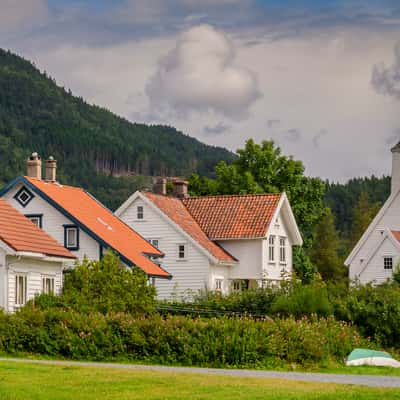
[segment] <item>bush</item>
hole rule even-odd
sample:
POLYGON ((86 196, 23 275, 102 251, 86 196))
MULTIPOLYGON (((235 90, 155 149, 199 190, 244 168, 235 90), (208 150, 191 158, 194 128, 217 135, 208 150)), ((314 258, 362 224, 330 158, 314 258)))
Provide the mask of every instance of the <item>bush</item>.
POLYGON ((70 308, 84 313, 95 312, 106 314, 112 312, 124 312, 136 315, 142 315, 154 312, 155 298, 155 289, 148 284, 147 276, 137 268, 129 269, 121 264, 118 257, 111 252, 107 252, 101 261, 90 261, 84 260, 81 264, 77 264, 74 269, 66 273, 64 283, 62 296, 41 295, 35 298, 35 304, 43 309, 50 309, 54 307, 70 308))
POLYGON ((43 310, 33 306, 28 306, 13 315, 0 314, 0 351, 12 354, 24 352, 82 360, 108 360, 119 359, 160 363, 217 367, 277 367, 287 364, 309 365, 324 364, 331 361, 342 362, 345 356, 355 347, 369 347, 370 343, 360 337, 354 328, 344 323, 337 322, 333 318, 319 319, 315 317, 303 318, 297 321, 292 318, 273 321, 256 321, 244 318, 212 318, 208 319, 180 317, 163 318, 157 315, 146 318, 140 318, 124 313, 108 315, 97 313, 84 314, 71 310, 65 310, 58 308, 43 310))
POLYGON ((377 286, 367 285, 354 288, 350 290, 347 296, 343 297, 338 297, 335 304, 335 313, 337 318, 347 321, 350 321, 357 326, 362 334, 375 340, 385 346, 391 346, 399 348, 400 326, 400 286, 395 282, 377 286))
POLYGON ((333 307, 328 297, 328 293, 326 285, 324 283, 315 281, 314 283, 307 285, 303 285, 295 284, 290 287, 288 293, 281 291, 275 298, 271 308, 271 313, 286 316, 291 316, 298 318, 304 315, 309 315, 316 314, 320 316, 328 316, 333 315, 333 307))

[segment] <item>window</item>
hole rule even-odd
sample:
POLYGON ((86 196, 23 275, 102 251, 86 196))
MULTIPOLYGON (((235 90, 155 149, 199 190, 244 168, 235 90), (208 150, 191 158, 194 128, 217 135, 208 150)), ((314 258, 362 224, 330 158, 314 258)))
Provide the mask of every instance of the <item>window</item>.
POLYGON ((79 250, 79 230, 77 226, 73 225, 64 225, 64 245, 67 249, 72 250, 79 250))
POLYGON ((148 239, 148 242, 154 246, 154 247, 159 248, 159 240, 157 239, 148 239))
POLYGON ((27 276, 23 274, 17 274, 15 277, 15 305, 20 306, 21 306, 25 305, 27 298, 27 276))
POLYGON ((22 187, 15 195, 14 198, 22 207, 26 207, 29 203, 34 197, 34 196, 26 187, 22 187))
POLYGON ((138 206, 137 209, 137 219, 142 220, 144 217, 144 210, 143 206, 138 206))
POLYGON ((393 258, 391 257, 384 257, 384 269, 387 270, 392 270, 393 268, 393 258))
POLYGON ((270 262, 274 262, 275 260, 275 256, 274 252, 275 248, 275 236, 272 236, 272 234, 269 238, 269 260, 270 262))
POLYGON ((54 284, 55 280, 54 277, 42 277, 42 293, 46 294, 50 294, 53 295, 54 293, 54 284))
POLYGON ((183 244, 179 244, 178 247, 178 258, 181 259, 185 259, 186 257, 185 245, 183 244))
POLYGON ((215 290, 218 291, 222 291, 223 285, 223 279, 216 279, 215 282, 215 290))
POLYGON ((233 291, 236 292, 240 292, 241 290, 242 285, 241 281, 237 280, 236 280, 234 281, 233 282, 233 291))
POLYGON ((286 238, 282 237, 280 239, 280 261, 281 263, 285 263, 286 261, 286 238))
POLYGON ((42 228, 42 214, 26 214, 25 216, 29 219, 36 225, 40 228, 42 228))

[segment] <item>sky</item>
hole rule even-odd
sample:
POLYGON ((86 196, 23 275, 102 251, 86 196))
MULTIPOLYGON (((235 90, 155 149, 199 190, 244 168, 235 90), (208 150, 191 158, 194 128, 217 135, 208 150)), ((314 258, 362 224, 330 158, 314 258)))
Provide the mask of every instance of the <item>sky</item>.
POLYGON ((206 143, 225 147, 233 151, 244 146, 246 140, 252 138, 258 142, 273 139, 282 149, 283 153, 303 161, 308 175, 344 182, 352 177, 389 174, 391 166, 390 148, 400 140, 400 4, 398 0, 80 0, 0 0, 0 47, 9 49, 31 60, 63 86, 92 103, 105 107, 131 121, 170 125, 206 143))

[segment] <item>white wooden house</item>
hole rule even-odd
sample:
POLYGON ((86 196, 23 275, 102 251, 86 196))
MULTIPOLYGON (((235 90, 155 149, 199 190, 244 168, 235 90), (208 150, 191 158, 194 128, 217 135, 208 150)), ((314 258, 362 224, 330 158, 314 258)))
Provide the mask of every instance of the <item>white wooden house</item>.
POLYGON ((63 278, 63 268, 75 260, 74 255, 24 216, 18 212, 5 201, 0 198, 0 307, 9 312, 13 312, 25 304, 29 300, 34 298, 35 294, 45 293, 57 294, 61 290, 63 278))
POLYGON ((156 259, 163 256, 162 252, 151 244, 117 217, 108 209, 83 189, 62 184, 56 181, 56 161, 51 158, 46 161, 45 169, 46 169, 45 179, 42 179, 42 164, 39 156, 35 153, 28 159, 28 174, 17 178, 0 191, 0 196, 12 206, 46 232, 67 249, 80 261, 85 257, 91 260, 99 260, 107 249, 112 249, 126 266, 140 268, 152 279, 158 278, 169 279, 171 275, 157 264, 156 259))
POLYGON ((393 272, 400 260, 400 142, 392 150, 392 177, 391 194, 377 215, 345 261, 345 265, 349 267, 349 277, 352 282, 363 284, 370 283, 380 284, 392 278, 393 272))
POLYGON ((228 293, 233 290, 240 290, 244 287, 256 287, 280 281, 289 277, 292 271, 292 245, 302 245, 302 239, 288 200, 286 194, 187 197, 186 181, 175 181, 175 196, 167 196, 165 190, 165 181, 161 180, 156 187, 160 194, 137 191, 116 211, 116 215, 162 251, 165 255, 163 261, 173 277, 171 281, 156 281, 159 299, 167 299, 174 295, 187 296, 205 289, 228 293))

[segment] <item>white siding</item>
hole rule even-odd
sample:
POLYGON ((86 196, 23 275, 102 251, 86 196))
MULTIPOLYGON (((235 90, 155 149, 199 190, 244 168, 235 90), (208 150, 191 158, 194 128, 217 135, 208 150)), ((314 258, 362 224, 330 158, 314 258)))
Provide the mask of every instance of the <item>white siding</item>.
POLYGON ((263 239, 258 239, 256 240, 230 240, 218 241, 219 244, 239 261, 239 264, 232 266, 230 276, 231 279, 243 279, 262 280, 262 255, 263 239))
POLYGON ((204 289, 209 286, 209 276, 210 266, 209 259, 181 233, 174 227, 172 222, 168 222, 161 217, 153 208, 145 203, 142 199, 138 198, 120 215, 121 219, 145 238, 158 240, 160 249, 165 255, 161 262, 163 267, 174 277, 170 280, 156 279, 156 286, 159 299, 169 299, 172 295, 181 296, 186 296, 204 289), (185 244, 186 250, 186 260, 178 260, 178 244, 185 244), (137 206, 142 206, 144 211, 144 217, 141 221, 137 219, 137 206))
MULTIPOLYGON (((50 235, 62 245, 64 246, 64 225, 73 224, 73 222, 67 218, 49 203, 36 194, 26 207, 22 207, 14 198, 15 193, 20 189, 22 185, 17 185, 4 195, 4 199, 16 209, 23 214, 43 214, 42 221, 42 228, 50 235)), ((81 261, 85 255, 89 260, 98 260, 100 253, 99 244, 87 234, 80 229, 79 230, 80 247, 78 251, 70 251, 81 261)))
POLYGON ((45 276, 54 277, 55 281, 54 289, 56 294, 60 293, 62 286, 62 262, 48 262, 25 258, 19 259, 15 257, 7 257, 7 279, 6 283, 8 288, 7 293, 7 312, 13 312, 16 310, 15 301, 15 276, 19 273, 27 276, 27 300, 33 299, 35 295, 42 292, 42 277, 45 276))
MULTIPOLYGON (((355 256, 349 267, 349 276, 350 280, 355 280, 358 276, 363 268, 361 260, 367 258, 374 250, 382 239, 382 236, 386 229, 397 231, 400 231, 400 196, 398 194, 377 224, 374 230, 355 256)), ((399 255, 397 251, 396 255, 399 255)), ((378 276, 376 279, 380 279, 378 276)), ((382 254, 381 250, 379 253, 382 254)))
POLYGON ((393 269, 395 268, 399 260, 399 252, 390 239, 386 238, 379 247, 368 263, 369 264, 362 264, 362 271, 359 277, 359 283, 364 284, 372 282, 379 284, 391 279, 393 274, 393 270, 387 269, 384 269, 384 256, 393 257, 393 269))

